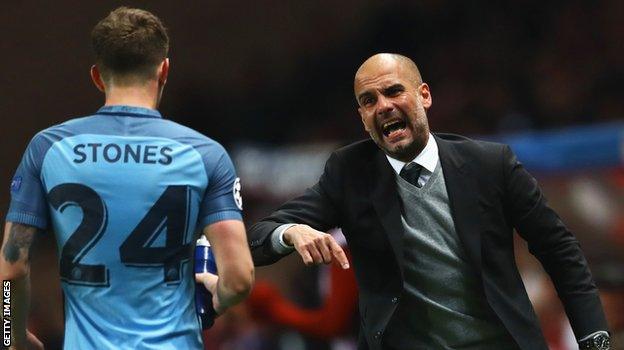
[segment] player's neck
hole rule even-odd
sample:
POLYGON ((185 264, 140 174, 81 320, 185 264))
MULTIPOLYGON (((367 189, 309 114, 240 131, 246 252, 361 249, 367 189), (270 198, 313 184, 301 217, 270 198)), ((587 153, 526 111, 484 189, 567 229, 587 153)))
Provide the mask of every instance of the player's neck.
POLYGON ((106 99, 105 104, 106 106, 113 105, 125 105, 153 109, 157 109, 159 97, 158 89, 150 86, 109 86, 106 91, 106 99))

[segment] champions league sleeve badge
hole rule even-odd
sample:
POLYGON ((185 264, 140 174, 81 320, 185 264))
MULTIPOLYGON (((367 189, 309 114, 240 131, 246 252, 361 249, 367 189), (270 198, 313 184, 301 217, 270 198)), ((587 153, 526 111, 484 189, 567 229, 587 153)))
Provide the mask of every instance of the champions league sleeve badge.
POLYGON ((234 182, 233 189, 233 197, 236 204, 238 208, 242 211, 243 209, 243 201, 241 193, 241 185, 240 178, 237 177, 234 182))
MULTIPOLYGON (((22 177, 20 176, 15 176, 12 180, 10 187, 10 191, 12 192, 16 192, 19 191, 20 188, 22 183, 22 177)), ((242 202, 242 197, 241 199, 241 204, 242 202)), ((240 184, 239 187, 240 189, 240 184)))

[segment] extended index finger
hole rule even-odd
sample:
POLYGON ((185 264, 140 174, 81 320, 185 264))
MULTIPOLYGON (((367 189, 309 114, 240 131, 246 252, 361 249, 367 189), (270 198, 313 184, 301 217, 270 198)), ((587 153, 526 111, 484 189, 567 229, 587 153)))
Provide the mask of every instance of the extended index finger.
POLYGON ((343 269, 348 269, 349 267, 349 262, 344 251, 332 237, 331 242, 331 250, 333 255, 336 259, 337 261, 343 269))

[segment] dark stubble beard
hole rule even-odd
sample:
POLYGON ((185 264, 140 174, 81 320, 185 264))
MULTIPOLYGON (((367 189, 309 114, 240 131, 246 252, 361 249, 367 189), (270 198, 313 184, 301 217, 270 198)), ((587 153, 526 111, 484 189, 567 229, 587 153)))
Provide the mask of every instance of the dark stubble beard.
POLYGON ((384 149, 385 153, 389 155, 390 157, 406 162, 410 161, 415 158, 418 153, 425 147, 421 146, 418 140, 414 139, 408 144, 403 146, 403 145, 398 146, 392 151, 388 149, 384 149))
POLYGON ((429 135, 429 130, 427 122, 413 125, 413 139, 409 144, 405 145, 396 146, 394 150, 391 150, 385 146, 383 139, 380 139, 376 134, 370 133, 372 139, 388 156, 406 162, 413 160, 424 148, 427 143, 429 135))

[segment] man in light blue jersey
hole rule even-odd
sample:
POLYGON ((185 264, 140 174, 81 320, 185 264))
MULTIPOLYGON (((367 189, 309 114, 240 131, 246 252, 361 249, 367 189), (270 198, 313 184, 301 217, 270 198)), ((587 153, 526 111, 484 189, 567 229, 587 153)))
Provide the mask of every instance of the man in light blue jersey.
POLYGON ((147 11, 122 7, 115 10, 96 25, 91 35, 97 63, 90 69, 93 82, 106 96, 105 105, 93 115, 68 121, 39 132, 30 142, 11 184, 11 205, 7 216, 0 260, 1 279, 11 282, 11 344, 12 348, 43 347, 34 335, 26 331, 29 291, 29 249, 34 238, 47 230, 54 232, 58 246, 60 274, 65 300, 65 349, 202 349, 199 321, 195 311, 194 298, 195 281, 202 282, 213 294, 213 304, 218 314, 247 296, 253 282, 253 269, 241 213, 240 183, 228 154, 219 143, 193 130, 162 118, 157 108, 169 70, 167 33, 159 19, 147 11), (194 243, 200 233, 205 234, 213 247, 219 276, 207 273, 193 276, 191 256, 194 243))

